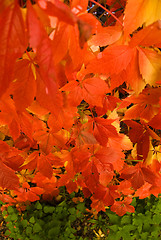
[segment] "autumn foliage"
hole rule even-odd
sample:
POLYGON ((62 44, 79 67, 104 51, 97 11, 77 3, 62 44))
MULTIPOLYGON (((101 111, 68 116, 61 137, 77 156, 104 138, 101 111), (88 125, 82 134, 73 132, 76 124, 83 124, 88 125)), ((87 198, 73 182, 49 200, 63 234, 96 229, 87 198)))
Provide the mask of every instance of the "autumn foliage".
POLYGON ((124 0, 116 1, 112 0, 100 1, 76 0, 65 1, 55 0, 18 0, 0 0, 0 7, 0 200, 20 207, 29 202, 38 201, 41 195, 44 200, 49 201, 59 194, 59 186, 66 186, 68 192, 82 190, 85 197, 90 197, 92 201, 91 207, 97 211, 105 210, 105 206, 111 206, 111 210, 120 215, 130 212, 134 212, 134 207, 130 205, 133 197, 144 198, 152 194, 157 197, 161 190, 161 144, 160 140, 161 128, 161 52, 161 2, 148 0, 124 0), (104 11, 105 19, 101 25, 100 17, 96 17, 94 13, 101 4, 104 11))

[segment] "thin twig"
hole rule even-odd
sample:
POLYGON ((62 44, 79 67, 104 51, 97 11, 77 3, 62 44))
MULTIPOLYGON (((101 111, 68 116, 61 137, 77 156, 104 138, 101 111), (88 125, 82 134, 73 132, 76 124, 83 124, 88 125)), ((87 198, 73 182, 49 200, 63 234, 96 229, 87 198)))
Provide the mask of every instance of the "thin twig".
POLYGON ((122 26, 123 26, 122 22, 110 11, 99 3, 94 0, 89 0, 100 7, 110 14, 112 17, 113 15, 113 19, 114 17, 116 21, 122 26))

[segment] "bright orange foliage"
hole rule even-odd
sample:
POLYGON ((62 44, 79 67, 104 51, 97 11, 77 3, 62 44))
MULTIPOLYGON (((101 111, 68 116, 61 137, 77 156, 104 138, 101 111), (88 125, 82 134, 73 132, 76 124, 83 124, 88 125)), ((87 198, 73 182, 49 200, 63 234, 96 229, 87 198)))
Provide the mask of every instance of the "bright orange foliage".
POLYGON ((134 212, 134 208, 130 205, 133 197, 143 198, 153 194, 157 197, 161 192, 161 157, 160 153, 161 109, 161 20, 161 1, 141 0, 123 0, 117 1, 109 0, 102 6, 105 18, 103 22, 95 17, 93 7, 100 6, 99 1, 61 0, 0 0, 0 199, 10 204, 18 204, 22 206, 28 201, 37 201, 41 195, 43 199, 49 200, 58 195, 60 186, 65 186, 69 192, 82 190, 85 197, 91 197, 93 210, 105 210, 105 206, 111 206, 111 210, 120 215, 130 212, 134 212))

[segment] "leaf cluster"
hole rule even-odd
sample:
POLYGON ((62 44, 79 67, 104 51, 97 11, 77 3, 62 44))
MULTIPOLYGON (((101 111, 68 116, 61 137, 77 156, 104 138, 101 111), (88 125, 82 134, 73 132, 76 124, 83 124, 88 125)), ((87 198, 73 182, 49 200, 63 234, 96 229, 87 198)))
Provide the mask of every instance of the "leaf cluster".
MULTIPOLYGON (((51 201, 54 197, 59 196, 60 187, 64 185, 69 193, 82 191, 85 197, 91 200, 91 212, 105 211, 108 206, 121 217, 128 212, 132 213, 136 210, 131 204, 134 197, 145 198, 153 195, 157 197, 161 190, 161 143, 160 139, 161 133, 161 50, 161 5, 160 1, 141 0, 137 1, 133 0, 103 0, 99 1, 91 0, 71 0, 67 1, 57 0, 21 0, 0 1, 0 148, 0 200, 16 207, 21 211, 29 204, 40 200, 51 201)), ((35 221, 32 228, 35 234, 43 226, 35 221)), ((10 220, 14 222, 14 214, 10 220)), ((60 232, 59 226, 56 233, 60 232)))

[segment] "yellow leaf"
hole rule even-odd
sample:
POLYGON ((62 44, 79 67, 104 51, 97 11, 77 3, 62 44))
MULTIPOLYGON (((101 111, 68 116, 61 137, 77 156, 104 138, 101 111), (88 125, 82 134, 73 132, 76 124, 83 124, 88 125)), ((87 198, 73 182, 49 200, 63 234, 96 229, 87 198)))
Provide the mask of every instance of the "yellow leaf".
POLYGON ((156 82, 161 80, 161 54, 158 53, 152 50, 147 49, 143 49, 139 48, 139 65, 140 71, 142 75, 142 76, 145 80, 146 83, 154 86, 156 82))
POLYGON ((159 0, 128 0, 127 3, 125 11, 124 26, 124 31, 126 36, 127 36, 139 27, 141 27, 144 23, 146 27, 147 26, 156 21, 160 19, 161 19, 161 1, 159 0))

